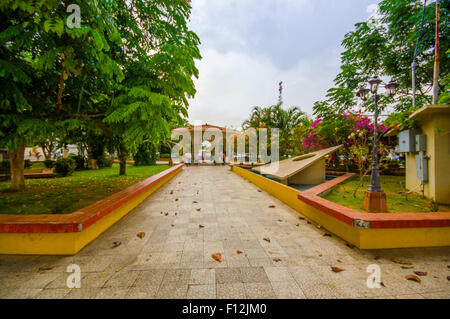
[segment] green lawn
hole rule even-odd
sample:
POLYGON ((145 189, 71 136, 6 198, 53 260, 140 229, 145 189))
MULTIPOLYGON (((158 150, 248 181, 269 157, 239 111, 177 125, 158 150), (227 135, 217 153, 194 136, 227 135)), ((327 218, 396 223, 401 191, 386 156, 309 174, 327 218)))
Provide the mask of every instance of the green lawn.
MULTIPOLYGON (((381 185, 386 194, 388 209, 389 212, 428 212, 433 211, 432 206, 432 201, 423 197, 418 194, 409 194, 406 201, 405 196, 405 178, 400 176, 395 176, 381 175, 381 185)), ((357 191, 356 198, 353 196, 353 192, 359 181, 359 177, 356 177, 335 187, 330 193, 326 194, 323 198, 350 208, 363 211, 363 200, 364 192, 367 190, 370 183, 370 177, 367 177, 362 187, 357 191)), ((450 212, 450 206, 440 206, 439 211, 450 212)))
POLYGON ((75 171, 73 175, 68 177, 58 177, 50 179, 26 179, 27 188, 23 191, 19 192, 8 192, 9 182, 0 182, 0 214, 65 214, 70 213, 82 208, 138 182, 158 173, 170 167, 166 165, 142 166, 138 167, 127 165, 127 176, 118 176, 119 169, 119 165, 115 163, 112 168, 105 168, 97 170, 91 170, 75 171))

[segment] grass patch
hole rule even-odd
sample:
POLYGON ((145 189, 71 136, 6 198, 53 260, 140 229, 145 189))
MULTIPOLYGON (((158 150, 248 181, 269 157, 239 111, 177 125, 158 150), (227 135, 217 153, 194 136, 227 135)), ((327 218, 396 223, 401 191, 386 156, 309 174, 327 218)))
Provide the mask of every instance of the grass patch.
POLYGON ((109 196, 170 167, 166 165, 142 166, 137 167, 131 165, 127 165, 127 176, 119 176, 119 164, 115 163, 112 168, 104 168, 97 170, 91 170, 75 171, 72 176, 66 177, 47 179, 27 179, 26 184, 27 188, 19 192, 11 192, 7 189, 11 186, 9 182, 0 182, 0 214, 68 214, 87 206, 97 201, 109 196))
MULTIPOLYGON (((386 194, 388 210, 390 212, 428 212, 437 210, 433 207, 433 203, 430 199, 424 198, 418 194, 413 193, 408 195, 406 201, 405 194, 405 178, 401 176, 397 176, 381 175, 381 185, 383 190, 386 194)), ((322 197, 328 200, 353 209, 364 211, 363 204, 364 192, 368 189, 370 182, 370 177, 366 178, 362 187, 360 187, 356 194, 356 198, 352 195, 359 182, 359 178, 355 177, 340 184, 334 188, 327 194, 322 197)), ((444 205, 439 205, 438 211, 445 212, 450 212, 450 206, 444 205)))

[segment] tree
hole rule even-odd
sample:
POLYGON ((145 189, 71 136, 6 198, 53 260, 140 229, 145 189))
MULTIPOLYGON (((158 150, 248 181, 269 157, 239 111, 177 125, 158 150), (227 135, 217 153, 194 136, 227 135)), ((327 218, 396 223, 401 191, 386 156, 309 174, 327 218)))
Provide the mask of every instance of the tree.
POLYGON ((294 151, 293 134, 294 129, 302 120, 306 116, 304 112, 301 111, 299 107, 292 107, 287 110, 282 108, 282 103, 267 107, 261 107, 255 106, 253 109, 249 119, 243 122, 242 126, 244 130, 250 127, 255 128, 268 128, 266 129, 277 128, 280 130, 279 142, 280 152, 280 156, 292 155, 294 151))
MULTIPOLYGON (((416 43, 419 36, 422 17, 423 1, 419 0, 384 0, 379 3, 379 18, 372 18, 368 21, 357 23, 354 30, 346 34, 342 44, 345 49, 341 56, 341 71, 335 79, 335 87, 328 90, 325 100, 316 102, 314 106, 314 115, 323 119, 351 110, 357 106, 355 92, 358 87, 364 85, 373 74, 377 72, 380 76, 393 77, 400 85, 399 93, 393 103, 385 98, 381 98, 379 106, 391 104, 395 112, 404 112, 408 115, 412 110, 412 90, 411 69, 416 43)), ((435 33, 434 23, 435 15, 435 2, 428 4, 425 9, 424 26, 419 43, 417 59, 419 65, 416 72, 417 94, 416 109, 431 101, 430 92, 432 88, 435 33)), ((449 55, 444 53, 448 50, 448 39, 450 35, 450 19, 448 13, 450 6, 450 0, 442 0, 441 5, 442 14, 441 27, 441 52, 440 57, 441 71, 441 80, 446 77, 450 68, 450 62, 449 55)), ((373 101, 369 101, 364 107, 369 110, 373 110, 373 101)), ((439 91, 444 91, 442 84, 439 91)))

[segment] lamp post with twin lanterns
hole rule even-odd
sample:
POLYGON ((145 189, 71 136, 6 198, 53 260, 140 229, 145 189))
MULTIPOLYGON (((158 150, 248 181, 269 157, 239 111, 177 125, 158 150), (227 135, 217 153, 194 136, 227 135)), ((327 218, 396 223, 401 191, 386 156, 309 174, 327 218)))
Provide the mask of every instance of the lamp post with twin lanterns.
MULTIPOLYGON (((386 194, 384 192, 381 188, 380 180, 378 148, 378 102, 379 100, 378 89, 382 81, 376 74, 373 78, 368 81, 370 89, 362 87, 357 91, 356 96, 360 98, 364 103, 368 100, 370 91, 372 93, 375 105, 374 118, 374 127, 373 150, 372 168, 371 175, 371 180, 369 188, 364 195, 364 201, 363 205, 364 209, 370 212, 387 212, 386 194)), ((392 97, 395 95, 398 84, 391 80, 385 87, 387 96, 392 97)))

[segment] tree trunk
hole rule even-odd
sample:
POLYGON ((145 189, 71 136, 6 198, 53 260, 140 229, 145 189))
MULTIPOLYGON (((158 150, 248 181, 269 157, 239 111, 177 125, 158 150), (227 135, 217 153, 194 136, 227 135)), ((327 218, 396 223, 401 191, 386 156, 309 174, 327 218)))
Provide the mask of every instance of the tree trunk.
POLYGON ((25 188, 24 173, 24 160, 25 142, 22 142, 15 151, 10 153, 11 178, 11 184, 10 189, 12 190, 19 191, 25 188))
POLYGON ((119 175, 125 175, 126 173, 126 156, 122 154, 119 154, 119 158, 120 168, 119 175))

